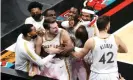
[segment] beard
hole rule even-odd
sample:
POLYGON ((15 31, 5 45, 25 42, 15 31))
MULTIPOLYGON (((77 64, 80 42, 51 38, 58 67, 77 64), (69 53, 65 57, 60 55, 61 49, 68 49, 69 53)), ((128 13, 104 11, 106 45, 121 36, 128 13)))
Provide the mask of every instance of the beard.
POLYGON ((35 35, 30 38, 34 39, 38 36, 36 35, 35 35))

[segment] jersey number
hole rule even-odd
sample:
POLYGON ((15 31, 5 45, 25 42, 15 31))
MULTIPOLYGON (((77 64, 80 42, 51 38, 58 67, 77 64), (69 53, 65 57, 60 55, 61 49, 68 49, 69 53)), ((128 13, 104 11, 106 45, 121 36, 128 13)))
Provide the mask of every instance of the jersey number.
POLYGON ((113 63, 114 61, 112 59, 114 55, 113 56, 113 52, 108 52, 106 56, 105 56, 105 52, 103 55, 99 61, 99 62, 103 62, 104 65, 106 61, 105 57, 110 55, 111 55, 110 59, 106 62, 109 63, 113 63))

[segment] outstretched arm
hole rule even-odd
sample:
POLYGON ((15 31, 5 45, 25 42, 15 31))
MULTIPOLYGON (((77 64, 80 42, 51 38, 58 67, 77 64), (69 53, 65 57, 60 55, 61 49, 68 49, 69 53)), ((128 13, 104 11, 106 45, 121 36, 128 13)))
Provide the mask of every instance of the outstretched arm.
POLYGON ((87 40, 84 46, 80 52, 72 52, 72 55, 77 58, 79 58, 79 59, 84 57, 84 56, 88 54, 89 51, 93 49, 94 45, 94 41, 93 38, 89 38, 91 39, 87 40))

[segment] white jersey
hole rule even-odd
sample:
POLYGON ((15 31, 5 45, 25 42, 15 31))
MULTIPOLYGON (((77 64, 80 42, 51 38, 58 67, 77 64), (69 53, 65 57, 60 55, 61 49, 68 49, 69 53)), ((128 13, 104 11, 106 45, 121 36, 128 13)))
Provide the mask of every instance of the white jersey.
POLYGON ((98 37, 94 37, 94 41, 95 45, 94 49, 92 51, 92 60, 91 71, 98 73, 107 73, 116 72, 118 71, 117 62, 117 52, 118 48, 116 43, 115 40, 114 35, 110 35, 108 38, 104 39, 102 39, 98 37))
MULTIPOLYGON (((49 66, 46 73, 45 69, 44 68, 44 73, 41 75, 45 75, 49 77, 53 78, 53 75, 56 76, 56 79, 61 80, 73 80, 72 77, 72 73, 70 61, 70 57, 64 57, 62 56, 58 58, 56 57, 53 58, 52 61, 49 61, 54 65, 50 67, 49 66)), ((43 37, 43 44, 42 45, 45 52, 45 49, 52 47, 57 48, 61 46, 61 40, 60 42, 61 38, 61 34, 62 30, 63 29, 59 28, 59 32, 54 39, 50 40, 47 40, 46 37, 47 36, 43 37)))
POLYGON ((44 29, 43 24, 45 17, 44 19, 44 15, 42 20, 37 22, 38 21, 36 21, 31 17, 26 18, 25 23, 26 24, 33 24, 35 27, 37 31, 39 28, 44 29))
POLYGON ((59 28, 59 31, 55 38, 51 40, 47 40, 45 36, 45 39, 43 36, 43 43, 42 45, 45 51, 46 47, 47 48, 53 47, 56 48, 60 46, 61 45, 60 40, 60 35, 62 30, 63 29, 59 28))
POLYGON ((42 59, 40 58, 42 57, 40 57, 35 53, 34 48, 34 44, 33 40, 29 41, 28 41, 24 39, 23 40, 23 36, 24 35, 20 34, 17 40, 15 48, 15 69, 20 70, 27 72, 32 69, 32 63, 33 63, 41 67, 45 66, 43 65, 48 66, 47 64, 51 59, 52 61, 52 59, 55 55, 56 54, 51 55, 53 54, 46 56, 48 57, 46 57, 42 59))

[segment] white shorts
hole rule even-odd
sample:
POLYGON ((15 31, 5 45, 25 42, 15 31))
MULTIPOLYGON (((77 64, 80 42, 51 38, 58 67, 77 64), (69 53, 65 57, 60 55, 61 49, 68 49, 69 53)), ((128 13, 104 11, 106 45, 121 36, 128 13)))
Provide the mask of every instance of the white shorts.
POLYGON ((78 77, 78 80, 88 80, 89 76, 88 72, 87 68, 88 70, 87 66, 88 65, 84 63, 83 60, 77 60, 73 61, 72 67, 73 75, 73 79, 76 80, 77 80, 78 77))
POLYGON ((110 73, 98 73, 91 71, 91 73, 89 79, 90 80, 119 80, 119 77, 118 72, 110 73))
POLYGON ((71 70, 69 66, 71 66, 67 63, 69 63, 67 59, 61 59, 63 60, 59 59, 54 59, 53 62, 48 63, 51 65, 48 67, 44 67, 44 69, 42 70, 40 75, 49 77, 54 79, 63 80, 72 80, 72 75, 71 70))
MULTIPOLYGON (((87 68, 87 64, 85 64, 83 60, 73 59, 72 66, 73 76, 74 80, 77 80, 78 77, 78 80, 87 80, 89 76, 88 73, 87 68)), ((75 47, 75 51, 78 52, 80 52, 82 49, 83 48, 75 47)))

